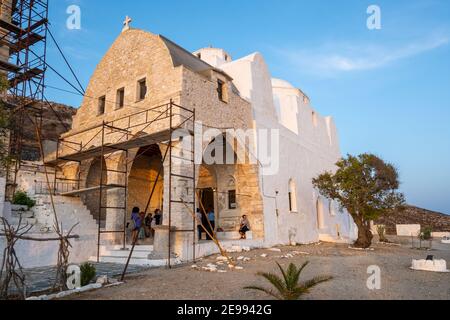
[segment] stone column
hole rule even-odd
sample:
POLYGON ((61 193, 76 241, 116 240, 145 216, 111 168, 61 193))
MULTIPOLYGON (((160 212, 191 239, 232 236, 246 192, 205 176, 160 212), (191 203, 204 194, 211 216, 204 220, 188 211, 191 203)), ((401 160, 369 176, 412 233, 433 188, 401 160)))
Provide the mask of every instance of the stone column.
MULTIPOLYGON (((120 187, 120 188, 107 189, 103 194, 107 197, 106 206, 106 225, 105 227, 107 231, 122 231, 124 227, 124 218, 127 218, 128 213, 126 209, 120 209, 125 206, 125 204, 127 195, 124 188, 120 187)), ((117 153, 106 160, 106 162, 108 169, 118 171, 125 171, 123 160, 123 153, 117 153)), ((125 174, 109 171, 107 174, 108 180, 108 185, 114 184, 112 185, 124 186, 126 182, 125 174)), ((122 244, 123 240, 123 233, 111 233, 103 236, 102 238, 110 241, 114 244, 122 244)))
MULTIPOLYGON (((163 224, 164 228, 159 228, 156 230, 157 236, 154 242, 162 241, 168 246, 168 237, 169 217, 170 215, 170 224, 174 231, 185 231, 194 229, 193 218, 191 212, 193 209, 194 191, 194 182, 190 179, 174 176, 172 176, 171 186, 171 190, 169 189, 170 181, 170 159, 169 152, 164 164, 164 193, 163 224), (182 203, 178 202, 184 200, 189 209, 182 203), (171 215, 168 214, 170 209, 171 215)), ((184 149, 181 142, 178 141, 173 143, 172 152, 172 174, 189 177, 193 177, 194 170, 193 165, 190 161, 183 161, 177 158, 182 158, 189 159, 193 154, 184 149)), ((185 261, 191 260, 193 256, 193 242, 194 232, 174 232, 171 242, 171 252, 175 254, 185 261)), ((159 243, 155 243, 155 254, 168 254, 163 252, 157 252, 158 248, 163 251, 168 252, 168 247, 163 249, 164 246, 159 243)), ((160 150, 164 153, 166 150, 160 150)))

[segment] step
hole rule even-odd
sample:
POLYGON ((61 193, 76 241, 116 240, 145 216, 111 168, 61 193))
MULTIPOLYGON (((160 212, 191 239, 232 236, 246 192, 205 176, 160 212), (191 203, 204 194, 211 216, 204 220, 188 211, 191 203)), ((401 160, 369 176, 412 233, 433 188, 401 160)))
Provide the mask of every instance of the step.
MULTIPOLYGON (((136 245, 134 251, 142 251, 150 253, 151 252, 154 250, 154 246, 152 245, 136 245)), ((120 245, 103 246, 105 245, 101 246, 101 250, 111 251, 122 250, 124 246, 120 245)), ((126 249, 131 250, 132 246, 127 244, 126 249)))
MULTIPOLYGON (((102 256, 107 256, 112 257, 123 258, 127 259, 131 251, 127 250, 114 250, 110 251, 106 250, 100 250, 101 257, 102 256)), ((134 250, 133 253, 132 258, 136 258, 147 259, 151 251, 138 251, 134 250)))
MULTIPOLYGON (((27 225, 27 224, 31 226, 32 225, 37 225, 38 222, 37 219, 33 218, 23 218, 21 221, 21 225, 23 226, 27 225)), ((8 220, 8 221, 11 225, 15 225, 15 226, 19 225, 20 218, 14 217, 8 220)))
MULTIPOLYGON (((132 265, 140 266, 157 267, 163 267, 167 266, 167 262, 168 263, 166 259, 154 260, 147 259, 141 258, 131 258, 129 264, 132 265)), ((123 258, 107 256, 101 256, 100 258, 100 262, 105 263, 109 263, 125 265, 127 261, 127 259, 123 258)), ((177 259, 171 259, 171 264, 174 265, 182 263, 177 259)), ((96 257, 92 257, 88 260, 92 262, 94 262, 98 261, 96 257)))
POLYGON ((12 217, 16 217, 17 218, 22 217, 24 219, 30 218, 34 218, 35 216, 34 212, 32 211, 12 211, 11 214, 12 217))

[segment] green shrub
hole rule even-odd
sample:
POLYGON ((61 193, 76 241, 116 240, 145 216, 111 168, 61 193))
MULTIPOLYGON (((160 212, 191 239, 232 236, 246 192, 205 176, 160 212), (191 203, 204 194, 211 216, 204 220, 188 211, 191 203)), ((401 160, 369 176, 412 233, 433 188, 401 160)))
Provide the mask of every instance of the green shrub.
POLYGON ((84 286, 89 285, 91 282, 96 276, 96 268, 90 263, 85 263, 80 266, 81 276, 81 285, 84 286))
POLYGON ((423 240, 431 240, 432 238, 432 232, 433 232, 431 227, 427 227, 423 229, 420 234, 420 239, 423 240))
POLYGON ((271 273, 258 273, 257 275, 262 277, 268 281, 273 286, 275 290, 264 288, 265 287, 253 286, 245 287, 244 290, 254 290, 263 292, 278 300, 297 300, 303 295, 308 293, 310 289, 320 284, 331 280, 333 278, 329 276, 318 276, 309 280, 301 282, 300 280, 300 276, 305 267, 310 263, 306 261, 302 266, 298 267, 292 263, 289 266, 287 270, 285 270, 277 263, 278 267, 281 271, 282 277, 271 273))
POLYGON ((382 242, 388 243, 389 242, 387 238, 386 237, 386 227, 382 225, 378 225, 377 228, 377 232, 379 236, 379 241, 382 242))
POLYGON ((22 191, 19 191, 15 193, 13 199, 13 203, 14 205, 18 205, 27 206, 28 208, 29 209, 35 206, 36 205, 36 201, 30 198, 26 192, 22 191))

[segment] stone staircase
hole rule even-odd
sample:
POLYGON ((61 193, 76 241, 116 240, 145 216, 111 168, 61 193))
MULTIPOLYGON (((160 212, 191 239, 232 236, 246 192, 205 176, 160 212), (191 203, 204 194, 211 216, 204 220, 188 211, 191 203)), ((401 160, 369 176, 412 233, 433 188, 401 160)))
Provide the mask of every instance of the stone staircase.
MULTIPOLYGON (((142 266, 155 267, 162 267, 167 266, 167 259, 158 259, 152 258, 153 246, 149 245, 141 245, 135 247, 132 257, 130 260, 130 265, 142 266)), ((130 254, 131 246, 128 246, 124 249, 122 245, 104 246, 104 245, 100 247, 100 262, 105 263, 109 263, 120 264, 125 265, 130 254)), ((93 262, 97 262, 97 257, 91 257, 89 260, 93 262)), ((175 258, 173 258, 172 263, 175 264, 180 262, 175 258)))
POLYGON ((35 226, 38 223, 33 210, 29 210, 27 206, 15 205, 11 205, 11 216, 9 220, 8 218, 8 222, 12 225, 15 226, 19 225, 20 222, 22 226, 27 224, 35 226))
MULTIPOLYGON (((98 224, 82 201, 78 198, 55 196, 54 198, 55 208, 59 219, 59 223, 62 224, 64 230, 67 230, 73 226, 78 224, 74 231, 77 234, 97 234, 98 230, 98 224)), ((40 225, 41 225, 45 228, 52 230, 53 229, 54 219, 52 206, 50 197, 41 195, 36 197, 36 205, 34 209, 35 217, 40 225)))

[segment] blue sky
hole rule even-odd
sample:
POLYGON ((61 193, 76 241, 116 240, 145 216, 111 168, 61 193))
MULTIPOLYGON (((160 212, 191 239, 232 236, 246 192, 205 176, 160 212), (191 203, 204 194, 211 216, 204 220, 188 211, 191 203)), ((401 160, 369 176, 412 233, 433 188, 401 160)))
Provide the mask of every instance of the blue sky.
MULTIPOLYGON (((124 1, 89 0, 50 0, 50 13, 51 29, 85 87, 96 65, 120 32, 125 15, 133 18, 132 26, 164 35, 191 51, 210 45, 226 49, 233 57, 238 58, 257 51, 264 55, 274 77, 284 78, 303 90, 309 95, 315 108, 322 114, 334 116, 340 135, 342 152, 354 154, 372 152, 395 164, 400 172, 403 190, 409 203, 450 214, 450 76, 450 0, 400 0, 392 1, 370 0, 315 1, 283 0, 178 1, 131 0, 124 1), (81 30, 68 30, 65 26, 67 17, 66 8, 73 3, 81 7, 81 30), (381 8, 382 30, 369 30, 366 25, 368 5, 376 4, 381 8)), ((48 88, 47 98, 75 106, 80 105, 81 97, 48 88)), ((54 45, 49 41, 48 62, 65 75, 70 76, 54 45)), ((50 71, 47 80, 48 85, 71 90, 50 71)))

